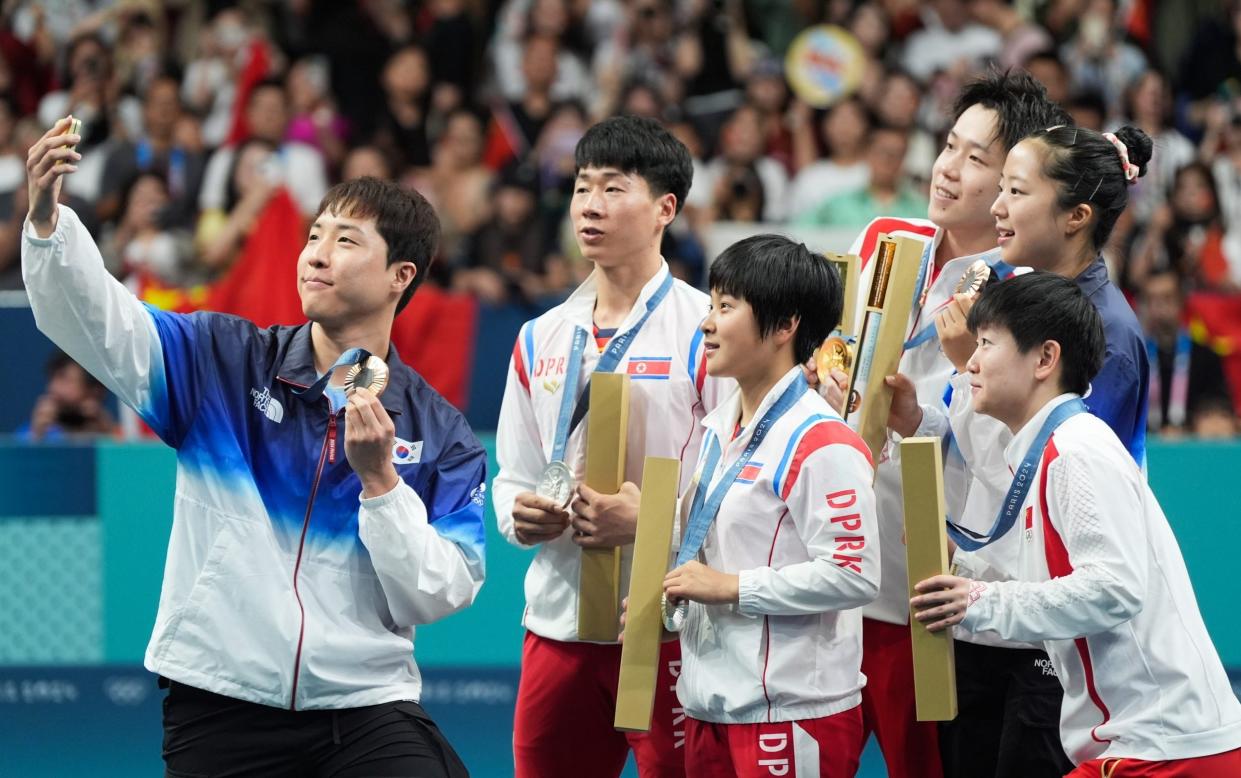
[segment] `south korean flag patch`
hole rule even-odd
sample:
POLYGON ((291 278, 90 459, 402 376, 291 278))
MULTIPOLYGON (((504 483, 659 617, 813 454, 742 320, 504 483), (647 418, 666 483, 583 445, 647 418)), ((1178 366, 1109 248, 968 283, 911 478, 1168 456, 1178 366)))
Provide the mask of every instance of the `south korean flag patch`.
POLYGON ((420 462, 423 445, 423 441, 410 442, 396 437, 392 450, 392 460, 393 464, 411 464, 420 462))

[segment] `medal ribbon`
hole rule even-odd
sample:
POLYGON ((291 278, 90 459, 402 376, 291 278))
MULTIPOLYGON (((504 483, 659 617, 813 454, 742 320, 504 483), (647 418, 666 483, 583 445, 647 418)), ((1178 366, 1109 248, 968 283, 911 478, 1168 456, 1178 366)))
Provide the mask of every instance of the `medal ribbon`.
POLYGON ((724 474, 708 497, 706 491, 722 454, 718 436, 711 434, 707 458, 695 492, 683 541, 676 559, 676 566, 680 566, 697 555, 727 493, 776 421, 786 413, 808 389, 808 383, 797 376, 757 423, 752 437, 741 455, 724 474))
POLYGON ((293 389, 293 394, 308 402, 315 402, 322 397, 323 393, 333 374, 339 368, 364 363, 372 354, 363 348, 350 348, 343 352, 335 363, 312 385, 301 390, 293 389))
POLYGON ((1060 405, 1049 414, 1028 450, 1016 472, 993 526, 988 533, 981 535, 961 527, 950 520, 946 522, 948 533, 959 547, 967 551, 975 551, 993 543, 1009 531, 1020 514, 1027 495, 1035 479, 1034 473, 1052 433, 1065 421, 1075 415, 1088 411, 1082 399, 1075 398, 1060 405))
POLYGON ((571 432, 570 425, 573 404, 577 397, 577 387, 580 377, 580 366, 588 335, 585 329, 579 326, 575 328, 571 352, 569 358, 557 422, 551 458, 551 462, 563 462, 568 438, 571 432))
MULTIPOLYGON (((641 329, 670 291, 675 280, 670 272, 658 289, 646 303, 646 310, 642 317, 628 330, 613 337, 598 362, 593 372, 612 372, 617 368, 641 329)), ((581 422, 589 408, 589 379, 583 388, 574 411, 569 431, 569 436, 581 422)))
MULTIPOLYGON (((1192 343, 1188 333, 1182 330, 1178 333, 1171 380, 1171 392, 1168 405, 1167 422, 1175 427, 1183 426, 1186 420, 1189 377, 1190 354, 1192 343)), ((1150 419, 1150 426, 1157 429, 1163 426, 1162 396, 1163 392, 1157 346, 1153 340, 1148 339, 1146 343, 1149 360, 1149 379, 1148 404, 1150 419)))

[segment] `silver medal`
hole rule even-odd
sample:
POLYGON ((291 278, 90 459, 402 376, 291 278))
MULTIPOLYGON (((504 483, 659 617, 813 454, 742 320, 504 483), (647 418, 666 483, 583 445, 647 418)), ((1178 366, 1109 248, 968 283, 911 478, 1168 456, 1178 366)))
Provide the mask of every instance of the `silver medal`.
POLYGON ((678 601, 674 606, 670 603, 666 593, 661 593, 660 610, 664 628, 668 631, 674 633, 682 630, 688 613, 688 601, 683 599, 678 601))
POLYGON ((543 471, 535 490, 536 495, 549 499, 561 508, 567 507, 571 501, 575 487, 575 480, 572 472, 564 462, 553 461, 543 471))

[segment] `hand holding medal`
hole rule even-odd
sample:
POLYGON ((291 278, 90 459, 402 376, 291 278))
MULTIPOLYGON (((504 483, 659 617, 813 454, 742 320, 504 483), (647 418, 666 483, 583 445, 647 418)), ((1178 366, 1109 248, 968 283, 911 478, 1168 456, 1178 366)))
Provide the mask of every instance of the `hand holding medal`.
MULTIPOLYGON (((361 351, 346 373, 344 388, 347 399, 345 410, 345 453, 349 463, 361 481, 364 498, 385 494, 397 486, 400 479, 392 461, 392 451, 395 440, 395 425, 378 398, 388 383, 389 372, 386 363, 380 358, 361 351)), ((329 434, 329 461, 334 457, 335 441, 329 434)))
POLYGON ((936 316, 935 325, 943 352, 959 373, 965 371, 966 364, 975 349, 975 339, 966 326, 968 314, 978 296, 993 276, 990 266, 983 259, 978 259, 967 268, 957 285, 953 297, 936 316))
POLYGON ((558 461, 552 461, 543 471, 535 489, 535 495, 549 500, 562 510, 567 508, 572 498, 576 488, 575 478, 572 472, 564 462, 558 461))

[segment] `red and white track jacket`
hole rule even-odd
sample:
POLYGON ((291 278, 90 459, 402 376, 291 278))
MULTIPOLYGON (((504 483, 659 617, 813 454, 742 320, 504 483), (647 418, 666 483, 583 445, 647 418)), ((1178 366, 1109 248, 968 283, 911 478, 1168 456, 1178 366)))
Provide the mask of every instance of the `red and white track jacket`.
MULTIPOLYGON (((1019 570, 1002 571, 986 566, 975 553, 957 552, 955 559, 960 574, 975 579, 1010 578, 980 586, 961 626, 975 632, 991 631, 1008 640, 1043 641, 1065 690, 1061 716, 1061 740, 1074 763, 1106 757, 1167 761, 1216 754, 1241 747, 1241 709, 1202 620, 1179 547, 1163 513, 1134 460, 1105 422, 1088 413, 1069 418, 1056 430, 1042 453, 1036 483, 1027 496, 1019 523, 1009 532, 1020 533, 1019 570)), ((1052 409, 1077 395, 1065 394, 1050 402, 1015 435, 1004 456, 1015 470, 1052 409)))
MULTIPOLYGON (((698 720, 723 723, 754 723, 817 718, 848 710, 861 703, 861 606, 873 599, 880 586, 879 548, 870 457, 865 445, 816 392, 808 391, 775 423, 727 493, 698 558, 712 569, 740 575, 738 605, 691 604, 681 637, 683 665, 676 692, 687 714, 698 720)), ((755 423, 730 442, 740 413, 740 395, 735 393, 704 420, 704 451, 713 435, 723 449, 714 473, 695 473, 705 488, 713 488, 749 444, 755 423)), ((757 421, 793 381, 804 381, 800 366, 786 374, 768 394, 754 416, 757 421)), ((680 531, 683 535, 694 490, 688 490, 681 502, 680 531)))
MULTIPOLYGON (((690 480, 698 454, 702 419, 736 383, 706 376, 700 325, 710 309, 707 295, 678 280, 637 335, 617 369, 632 376, 625 478, 640 485, 644 456, 674 457, 682 460, 681 488, 690 480)), ((533 490, 552 453, 566 370, 579 370, 578 392, 582 391, 601 354, 589 341, 581 365, 567 365, 576 326, 592 331, 597 277, 592 274, 565 302, 523 326, 513 350, 497 432, 498 473, 493 482, 494 507, 500 532, 516 546, 512 509, 517 494, 533 490)), ((542 637, 565 641, 577 640, 578 584, 581 551, 567 530, 560 538, 540 544, 526 576, 524 627, 542 637)), ((670 273, 666 263, 646 285, 618 333, 627 331, 645 312, 647 303, 670 273)), ((584 420, 569 438, 565 458, 581 483, 585 466, 585 431, 588 423, 584 420)), ((627 591, 632 548, 626 547, 622 556, 621 591, 627 591)))

